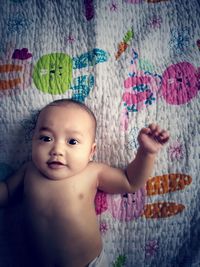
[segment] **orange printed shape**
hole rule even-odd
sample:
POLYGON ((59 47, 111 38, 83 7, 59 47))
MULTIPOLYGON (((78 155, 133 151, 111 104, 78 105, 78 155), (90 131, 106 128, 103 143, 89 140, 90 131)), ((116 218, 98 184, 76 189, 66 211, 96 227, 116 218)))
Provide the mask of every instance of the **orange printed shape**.
POLYGON ((176 174, 166 174, 161 176, 157 176, 149 179, 146 184, 147 195, 149 196, 152 195, 163 194, 176 191, 178 190, 182 190, 192 182, 192 180, 191 176, 184 174, 178 173, 174 173, 176 174))
POLYGON ((185 209, 185 207, 184 205, 171 202, 159 202, 151 204, 147 204, 146 203, 145 208, 143 215, 147 218, 151 218, 153 219, 156 218, 164 218, 168 217, 173 216, 181 212, 185 209))
MULTIPOLYGON (((0 90, 5 90, 14 88, 20 84, 21 83, 21 79, 19 78, 16 78, 12 79, 4 80, 0 80, 0 90)), ((9 64, 2 64, 4 65, 0 65, 0 74, 3 73, 7 73, 20 72, 24 69, 23 68, 21 65, 9 64)))
POLYGON ((127 43, 123 42, 121 42, 118 46, 118 50, 115 56, 116 60, 120 57, 123 52, 127 49, 128 45, 127 43))
POLYGON ((0 90, 5 90, 14 88, 20 84, 21 83, 21 79, 19 78, 15 78, 17 79, 9 80, 0 80, 0 90))
POLYGON ((28 87, 31 83, 32 71, 32 64, 29 64, 29 62, 24 62, 21 64, 20 65, 17 61, 15 65, 14 63, 8 64, 0 64, 0 91, 2 91, 10 89, 24 89, 28 87))
POLYGON ((5 65, 0 65, 0 73, 5 72, 22 71, 22 67, 21 65, 9 64, 3 64, 5 65))

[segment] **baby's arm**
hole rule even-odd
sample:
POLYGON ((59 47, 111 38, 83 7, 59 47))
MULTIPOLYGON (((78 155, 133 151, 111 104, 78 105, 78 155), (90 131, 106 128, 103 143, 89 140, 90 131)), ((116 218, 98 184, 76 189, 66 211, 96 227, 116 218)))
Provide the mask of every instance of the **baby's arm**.
POLYGON ((17 172, 7 179, 5 181, 1 181, 0 184, 0 208, 6 206, 18 190, 21 186, 23 182, 25 173, 26 172, 27 164, 24 164, 17 172))
POLYGON ((138 136, 139 147, 135 158, 127 167, 125 171, 116 168, 112 168, 102 164, 99 167, 99 182, 98 187, 99 189, 109 193, 115 193, 134 192, 143 186, 148 178, 150 177, 152 172, 156 156, 159 151, 162 147, 169 139, 169 134, 165 130, 161 130, 159 126, 155 124, 151 124, 148 128, 143 128, 140 132, 138 136))
POLYGON ((143 128, 140 132, 138 136, 139 147, 135 158, 134 161, 129 164, 126 171, 127 173, 127 177, 133 189, 138 189, 145 184, 146 180, 151 176, 155 161, 157 155, 160 150, 164 144, 168 142, 169 138, 169 134, 164 130, 160 129, 159 125, 154 124, 150 124, 147 128, 143 128))

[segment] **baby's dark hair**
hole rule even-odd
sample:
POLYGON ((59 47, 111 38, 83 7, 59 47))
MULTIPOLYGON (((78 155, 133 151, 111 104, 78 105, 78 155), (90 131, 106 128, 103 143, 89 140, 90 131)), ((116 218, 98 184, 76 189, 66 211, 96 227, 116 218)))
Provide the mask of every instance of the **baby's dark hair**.
POLYGON ((71 99, 67 98, 62 98, 64 99, 59 99, 52 102, 46 105, 45 107, 51 106, 70 105, 70 104, 75 105, 85 110, 90 116, 94 123, 94 137, 95 139, 97 124, 96 118, 95 116, 91 109, 84 104, 84 103, 71 99))

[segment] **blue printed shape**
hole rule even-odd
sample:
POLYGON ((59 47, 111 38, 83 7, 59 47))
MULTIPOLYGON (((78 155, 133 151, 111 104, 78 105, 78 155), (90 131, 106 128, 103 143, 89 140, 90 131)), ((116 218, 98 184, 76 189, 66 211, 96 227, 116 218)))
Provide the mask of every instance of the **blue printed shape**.
POLYGON ((7 24, 8 28, 8 32, 11 33, 16 33, 21 34, 25 32, 32 24, 34 20, 28 19, 22 14, 18 12, 8 20, 7 24))
POLYGON ((94 85, 94 76, 92 75, 86 76, 88 75, 83 75, 78 77, 73 80, 73 86, 72 84, 71 88, 73 91, 72 99, 82 102, 84 102, 86 97, 87 97, 92 89, 93 89, 94 85))
POLYGON ((77 57, 74 57, 73 60, 73 69, 79 69, 84 68, 89 66, 93 66, 99 63, 102 63, 107 61, 109 57, 109 55, 106 51, 96 48, 94 48, 94 49, 77 57))

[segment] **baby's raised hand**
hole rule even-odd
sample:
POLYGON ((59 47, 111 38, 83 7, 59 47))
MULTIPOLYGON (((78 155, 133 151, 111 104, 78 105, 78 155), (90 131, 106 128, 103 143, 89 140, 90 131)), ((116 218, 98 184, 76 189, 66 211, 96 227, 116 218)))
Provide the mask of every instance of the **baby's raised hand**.
POLYGON ((167 131, 160 128, 159 125, 153 123, 148 126, 149 127, 143 128, 141 130, 138 136, 138 140, 141 150, 142 148, 144 152, 153 154, 158 153, 161 148, 164 144, 168 142, 169 138, 169 134, 167 131))

